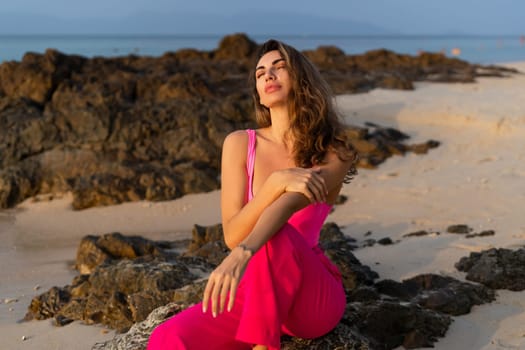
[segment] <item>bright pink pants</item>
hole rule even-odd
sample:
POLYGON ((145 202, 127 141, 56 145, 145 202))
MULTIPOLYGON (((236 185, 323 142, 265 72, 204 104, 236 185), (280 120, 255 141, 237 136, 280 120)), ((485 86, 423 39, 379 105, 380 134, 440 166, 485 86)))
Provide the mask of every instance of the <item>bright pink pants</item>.
POLYGON ((151 335, 147 350, 164 350, 249 349, 256 344, 265 345, 272 349, 280 349, 280 337, 282 332, 303 338, 314 338, 324 335, 335 327, 342 317, 346 303, 345 294, 338 271, 319 249, 313 249, 307 245, 302 236, 290 224, 285 224, 251 259, 239 286, 234 307, 231 312, 225 311, 213 318, 209 307, 206 315, 202 311, 202 307, 200 303, 185 310, 158 326, 151 335))

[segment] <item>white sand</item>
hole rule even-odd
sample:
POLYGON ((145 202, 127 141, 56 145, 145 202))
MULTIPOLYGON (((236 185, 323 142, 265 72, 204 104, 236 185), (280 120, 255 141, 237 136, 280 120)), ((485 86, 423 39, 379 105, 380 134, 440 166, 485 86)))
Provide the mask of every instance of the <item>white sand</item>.
MULTIPOLYGON (((376 90, 365 94, 340 96, 337 103, 351 123, 361 125, 367 121, 397 128, 411 135, 411 142, 422 142, 432 138, 441 141, 442 145, 428 154, 391 158, 375 170, 362 170, 352 184, 342 190, 351 199, 328 217, 343 227, 346 233, 357 239, 390 237, 400 242, 390 246, 376 246, 355 251, 356 256, 379 273, 380 277, 399 280, 423 273, 441 273, 462 279, 464 274, 455 270, 454 263, 471 252, 495 247, 516 248, 525 245, 525 221, 523 214, 525 197, 525 74, 507 79, 485 78, 474 84, 440 84, 418 83, 415 91, 376 90), (444 232, 448 225, 465 223, 476 230, 494 229, 496 236, 470 239, 444 232), (422 229, 442 233, 423 237, 402 238, 403 234, 422 229)), ((187 238, 194 223, 208 225, 220 222, 219 195, 217 191, 208 194, 192 195, 175 201, 156 203, 139 202, 75 212, 70 209, 71 195, 51 201, 34 202, 30 199, 13 210, 0 212, 0 320, 1 348, 18 349, 90 349, 93 343, 111 338, 114 334, 98 326, 86 326, 77 322, 62 328, 52 327, 50 321, 36 321, 17 323, 24 315, 31 298, 55 285, 60 286, 70 283, 75 273, 71 268, 78 242, 83 235, 117 231, 127 234, 138 234, 155 239, 187 238)), ((490 304, 475 307, 470 314, 455 318, 446 336, 435 345, 437 350, 525 349, 525 292, 498 291, 497 300, 490 304)), ((510 65, 525 72, 525 62, 510 65)))

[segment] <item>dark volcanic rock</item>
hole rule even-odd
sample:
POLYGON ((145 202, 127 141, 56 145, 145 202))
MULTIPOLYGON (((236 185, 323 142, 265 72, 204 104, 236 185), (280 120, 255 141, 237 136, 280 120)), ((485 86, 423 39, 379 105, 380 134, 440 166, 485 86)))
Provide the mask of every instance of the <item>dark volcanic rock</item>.
POLYGON ((9 166, 0 170, 0 208, 12 207, 25 199, 38 193, 38 187, 41 176, 41 168, 38 163, 27 158, 18 165, 9 166))
POLYGON ((226 36, 220 41, 218 49, 215 52, 214 59, 223 59, 242 60, 251 59, 255 55, 258 45, 243 34, 233 34, 235 35, 226 36))
POLYGON ((448 227, 447 228, 447 232, 450 233, 463 234, 467 234, 471 232, 473 230, 468 225, 462 224, 458 224, 456 225, 452 225, 448 227))
POLYGON ((86 59, 79 56, 65 55, 55 50, 49 49, 43 55, 34 53, 26 53, 20 63, 12 62, 6 62, 0 65, 0 91, 3 91, 6 96, 13 98, 27 98, 40 105, 44 105, 51 97, 57 87, 62 81, 67 79, 83 65, 86 59))
POLYGON ((150 335, 156 326, 189 306, 188 304, 181 304, 173 302, 155 309, 146 319, 133 325, 127 333, 116 335, 113 339, 103 343, 96 343, 92 348, 92 350, 145 350, 150 335))
POLYGON ((316 64, 329 82, 336 93, 342 93, 365 92, 378 87, 400 89, 413 89, 412 82, 421 80, 440 82, 462 82, 467 83, 475 81, 476 77, 488 75, 499 77, 518 72, 516 70, 497 67, 485 67, 478 65, 472 65, 459 59, 449 58, 442 54, 436 53, 423 53, 417 56, 402 55, 383 49, 373 50, 361 55, 345 55, 343 51, 335 47, 325 46, 314 50, 305 51, 306 55, 316 64))
POLYGON ((353 244, 354 240, 345 236, 336 224, 332 223, 326 223, 323 227, 320 234, 320 245, 329 259, 336 264, 342 274, 344 287, 347 293, 349 293, 360 285, 371 285, 375 279, 379 277, 377 273, 365 265, 362 265, 360 261, 350 252, 356 248, 353 244))
MULTIPOLYGON (((54 317, 56 325, 65 325, 74 320, 82 320, 87 323, 101 323, 125 333, 117 335, 113 340, 95 345, 92 349, 145 349, 148 338, 155 326, 185 308, 201 300, 206 280, 195 282, 198 277, 193 272, 201 271, 199 275, 211 272, 218 260, 225 252, 221 224, 208 227, 195 226, 192 239, 186 252, 181 255, 172 252, 173 242, 154 242, 138 237, 128 237, 118 234, 85 237, 79 247, 77 266, 84 264, 91 273, 77 276, 70 285, 62 288, 55 287, 33 299, 25 319, 42 319, 54 317), (219 249, 218 255, 211 254, 212 249, 219 249)), ((348 300, 347 309, 340 324, 330 333, 317 339, 309 340, 286 336, 282 338, 282 348, 290 349, 391 349, 401 346, 406 348, 429 347, 440 337, 444 335, 451 321, 447 314, 456 315, 468 313, 471 306, 492 301, 495 292, 482 286, 461 282, 449 277, 434 275, 420 275, 402 282, 384 280, 373 284, 378 275, 367 266, 362 265, 352 254, 354 240, 345 236, 337 225, 328 223, 323 226, 321 234, 321 246, 342 272, 348 300)))
MULTIPOLYGON (((78 209, 144 199, 153 201, 173 199, 188 193, 205 192, 218 188, 220 149, 225 136, 231 131, 255 126, 252 103, 246 81, 258 45, 242 33, 224 37, 216 50, 206 51, 186 49, 156 57, 129 56, 112 58, 86 58, 48 50, 43 54, 29 53, 19 62, 6 62, 0 65, 0 208, 11 207, 33 195, 70 191, 74 194, 73 208, 78 209)), ((415 57, 379 50, 353 57, 334 47, 322 47, 306 53, 318 66, 335 93, 363 92, 377 87, 412 89, 412 81, 473 81, 476 76, 504 76, 516 71, 498 67, 483 67, 435 54, 425 54, 415 57)), ((405 137, 398 131, 371 124, 365 128, 349 129, 352 143, 359 153, 359 167, 375 167, 390 156, 407 152, 424 153, 440 144, 432 140, 421 144, 407 145, 405 137)))
POLYGON ((347 134, 353 147, 355 148, 359 155, 358 167, 367 168, 374 168, 383 162, 388 158, 394 155, 403 155, 407 152, 413 152, 421 154, 428 152, 428 150, 439 146, 439 141, 430 140, 422 144, 407 145, 403 142, 407 140, 409 136, 393 128, 385 128, 373 123, 366 123, 367 128, 361 128, 353 126, 347 129, 347 134))
POLYGON ((380 239, 376 242, 382 245, 390 245, 395 243, 391 238, 387 237, 380 239))
POLYGON ((124 260, 114 263, 98 265, 90 275, 80 275, 73 280, 72 284, 62 288, 54 287, 49 291, 33 299, 25 318, 27 320, 54 317, 58 319, 57 324, 63 324, 63 319, 82 320, 88 323, 101 323, 121 331, 127 330, 133 323, 141 321, 154 309, 171 301, 174 295, 174 290, 188 284, 198 277, 190 272, 186 264, 175 261, 165 261, 151 258, 143 260, 124 260))
POLYGON ((495 235, 495 231, 493 230, 485 230, 478 233, 474 233, 468 234, 464 237, 469 238, 482 237, 491 236, 495 235))
POLYGON ((425 236, 429 235, 429 232, 425 230, 421 230, 417 231, 409 233, 403 235, 403 237, 416 237, 425 236))
MULTIPOLYGON (((291 350, 322 349, 374 350, 385 349, 392 349, 399 346, 407 348, 431 347, 436 340, 444 335, 451 321, 450 317, 428 310, 421 309, 416 305, 402 305, 391 302, 374 302, 365 304, 359 303, 349 303, 342 320, 334 330, 322 337, 315 339, 303 339, 294 337, 284 336, 281 345, 283 349, 291 350)), ((149 336, 155 327, 181 310, 181 303, 172 303, 157 309, 144 321, 133 326, 126 334, 118 335, 113 339, 104 343, 98 343, 91 349, 96 350, 145 349, 149 336)))
POLYGON ((495 294, 493 290, 485 287, 485 286, 462 282, 450 277, 431 274, 424 274, 405 280, 401 283, 390 280, 385 280, 377 282, 375 286, 379 292, 404 301, 411 301, 426 309, 430 309, 451 315, 460 315, 469 313, 473 306, 491 302, 495 300, 495 294))
POLYGON ((480 283, 494 289, 506 289, 514 291, 520 291, 525 289, 525 249, 512 250, 500 248, 500 249, 493 248, 479 253, 475 252, 471 253, 469 257, 463 257, 454 265, 458 270, 467 272, 466 279, 480 283))
POLYGON ((222 227, 221 223, 216 225, 207 227, 195 225, 192 231, 192 239, 187 252, 183 255, 188 256, 192 256, 201 257, 215 266, 219 265, 222 260, 228 255, 229 250, 224 241, 222 227))
POLYGON ((85 236, 81 241, 77 250, 76 265, 76 269, 82 274, 91 274, 95 268, 103 263, 113 260, 128 259, 134 259, 143 256, 161 256, 165 258, 170 255, 163 249, 171 249, 169 242, 155 242, 139 236, 125 236, 119 233, 113 233, 100 236, 85 236))
POLYGON ((358 328, 359 332, 368 338, 373 340, 377 344, 373 349, 392 349, 401 346, 408 349, 426 347, 431 347, 438 337, 444 336, 451 322, 450 317, 431 310, 426 310, 421 308, 415 304, 407 304, 389 301, 374 301, 365 303, 349 303, 344 317, 342 322, 350 325, 354 325, 358 328))

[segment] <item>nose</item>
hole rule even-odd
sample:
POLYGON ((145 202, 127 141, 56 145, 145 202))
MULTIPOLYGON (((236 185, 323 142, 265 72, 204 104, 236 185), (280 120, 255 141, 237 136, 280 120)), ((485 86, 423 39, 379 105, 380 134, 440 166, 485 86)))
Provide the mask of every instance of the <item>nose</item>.
POLYGON ((273 68, 269 68, 271 69, 267 69, 265 73, 265 81, 272 80, 276 79, 275 78, 275 73, 273 68))

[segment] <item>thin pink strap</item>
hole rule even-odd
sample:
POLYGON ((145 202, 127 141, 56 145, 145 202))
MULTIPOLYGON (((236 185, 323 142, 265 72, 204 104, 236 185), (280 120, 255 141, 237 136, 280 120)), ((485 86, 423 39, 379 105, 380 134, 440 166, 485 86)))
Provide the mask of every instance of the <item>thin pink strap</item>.
POLYGON ((247 156, 247 160, 246 164, 247 164, 248 188, 248 200, 251 200, 253 196, 253 192, 252 188, 255 156, 256 134, 255 130, 247 129, 249 139, 247 156))

